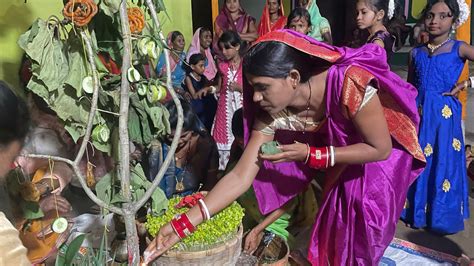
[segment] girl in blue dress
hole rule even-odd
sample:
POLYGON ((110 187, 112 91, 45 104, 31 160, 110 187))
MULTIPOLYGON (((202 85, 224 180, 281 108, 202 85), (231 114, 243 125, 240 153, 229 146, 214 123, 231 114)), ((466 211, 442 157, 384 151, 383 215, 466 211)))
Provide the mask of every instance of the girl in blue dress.
POLYGON ((428 44, 417 47, 411 51, 408 80, 417 87, 419 92, 417 99, 417 103, 421 117, 419 136, 420 145, 427 160, 426 168, 410 188, 401 218, 414 227, 419 228, 427 228, 432 231, 443 234, 452 234, 464 230, 464 219, 469 218, 468 194, 463 135, 461 124, 462 105, 456 97, 458 91, 470 85, 469 81, 457 83, 466 60, 474 60, 474 48, 461 41, 451 40, 449 36, 453 28, 461 23, 459 19, 463 15, 456 0, 437 0, 427 5, 424 14, 424 22, 430 38, 428 44))

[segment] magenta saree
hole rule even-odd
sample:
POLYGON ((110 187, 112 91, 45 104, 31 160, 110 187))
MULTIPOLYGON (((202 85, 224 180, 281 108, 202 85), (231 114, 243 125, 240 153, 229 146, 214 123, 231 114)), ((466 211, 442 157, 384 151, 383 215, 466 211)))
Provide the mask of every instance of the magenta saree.
MULTIPOLYGON (((316 132, 277 131, 275 138, 283 143, 291 143, 295 140, 308 143, 313 146, 332 145, 338 147, 364 142, 352 122, 362 101, 366 86, 370 83, 379 89, 378 94, 384 108, 384 112, 392 138, 393 148, 391 155, 387 160, 359 165, 338 165, 327 170, 325 193, 321 207, 316 217, 308 257, 313 265, 377 265, 385 250, 394 236, 396 225, 403 207, 408 188, 423 168, 425 160, 418 143, 417 134, 419 119, 415 104, 416 89, 402 80, 389 70, 382 48, 369 44, 360 49, 338 48, 316 41, 309 37, 290 31, 270 32, 256 42, 275 41, 285 43, 305 53, 325 60, 332 64, 328 73, 326 89, 326 123, 316 132)), ((303 190, 314 176, 311 170, 301 163, 288 163, 274 164, 265 161, 253 184, 261 211, 266 214, 278 208, 303 190)), ((244 89, 244 122, 247 140, 253 123, 252 119, 258 107, 252 103, 252 89, 248 85, 244 89)))

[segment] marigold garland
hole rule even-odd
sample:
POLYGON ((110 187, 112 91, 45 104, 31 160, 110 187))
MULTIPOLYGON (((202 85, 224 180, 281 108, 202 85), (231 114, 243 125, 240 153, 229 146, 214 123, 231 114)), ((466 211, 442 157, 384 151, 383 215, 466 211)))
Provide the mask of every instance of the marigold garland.
POLYGON ((128 8, 127 11, 131 33, 136 34, 141 33, 145 25, 145 21, 143 11, 138 7, 134 7, 132 8, 128 8))
POLYGON ((70 0, 63 8, 63 16, 73 22, 75 26, 81 27, 87 25, 91 20, 98 12, 98 8, 96 4, 95 4, 93 0, 70 0))

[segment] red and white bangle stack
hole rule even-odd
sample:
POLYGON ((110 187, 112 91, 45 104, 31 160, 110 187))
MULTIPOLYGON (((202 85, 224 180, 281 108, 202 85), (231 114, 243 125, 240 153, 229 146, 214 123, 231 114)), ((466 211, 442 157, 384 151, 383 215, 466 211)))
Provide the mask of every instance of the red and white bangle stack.
POLYGON ((179 237, 181 239, 183 239, 188 236, 192 234, 196 229, 196 228, 190 221, 188 217, 185 213, 177 215, 171 221, 171 225, 174 231, 179 237))
POLYGON ((333 146, 321 147, 320 148, 316 147, 311 147, 307 146, 309 147, 307 156, 305 162, 309 167, 316 169, 324 169, 335 166, 335 153, 334 148, 333 146))

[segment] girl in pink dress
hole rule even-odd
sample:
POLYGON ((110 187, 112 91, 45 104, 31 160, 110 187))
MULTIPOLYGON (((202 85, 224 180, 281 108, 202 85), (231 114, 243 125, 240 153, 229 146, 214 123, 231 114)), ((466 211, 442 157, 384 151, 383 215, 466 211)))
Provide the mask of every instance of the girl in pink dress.
POLYGON ((224 170, 229 159, 231 146, 234 140, 234 137, 231 130, 231 124, 233 115, 236 110, 242 107, 242 62, 240 54, 241 40, 237 32, 233 31, 226 31, 220 37, 218 43, 219 47, 226 60, 220 62, 218 66, 220 74, 218 80, 218 88, 210 87, 206 90, 200 90, 198 98, 210 93, 215 93, 218 100, 217 110, 212 129, 212 135, 217 144, 219 152, 219 170, 224 170))

